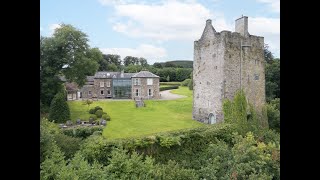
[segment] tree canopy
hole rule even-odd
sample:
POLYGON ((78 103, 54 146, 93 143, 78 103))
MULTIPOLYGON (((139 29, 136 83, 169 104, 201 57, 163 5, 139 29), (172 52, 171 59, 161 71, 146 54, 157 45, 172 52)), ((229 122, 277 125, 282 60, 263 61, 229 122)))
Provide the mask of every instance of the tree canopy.
POLYGON ((52 37, 40 37, 40 99, 43 104, 48 106, 50 103, 53 97, 62 87, 61 77, 63 76, 68 81, 77 83, 80 87, 85 84, 86 76, 95 74, 99 66, 98 62, 103 58, 101 51, 97 48, 90 48, 87 35, 71 25, 67 24, 61 24, 61 26, 54 31, 52 37))

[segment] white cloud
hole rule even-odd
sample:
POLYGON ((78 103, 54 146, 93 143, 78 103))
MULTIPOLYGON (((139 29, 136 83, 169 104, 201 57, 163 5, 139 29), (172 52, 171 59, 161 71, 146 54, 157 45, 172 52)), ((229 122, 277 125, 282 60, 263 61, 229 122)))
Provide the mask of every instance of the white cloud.
POLYGON ((250 18, 249 16, 248 23, 249 33, 253 35, 262 36, 264 37, 265 43, 269 45, 270 49, 269 50, 275 55, 280 57, 280 19, 278 18, 270 18, 260 17, 250 18))
POLYGON ((272 11, 279 13, 280 11, 280 0, 256 0, 259 2, 268 4, 272 9, 272 11))
POLYGON ((154 62, 158 62, 162 59, 167 56, 167 53, 165 49, 161 47, 156 47, 152 45, 146 44, 140 44, 138 47, 134 48, 100 48, 101 51, 105 54, 116 54, 120 55, 123 60, 126 56, 142 57, 146 58, 149 64, 153 64, 154 62))
POLYGON ((49 31, 49 36, 52 36, 54 32, 54 31, 56 28, 60 28, 62 26, 59 24, 50 24, 49 27, 50 33, 49 31))
POLYGON ((43 31, 43 29, 44 28, 40 27, 40 31, 43 31))
POLYGON ((114 4, 115 12, 115 17, 112 18, 113 30, 124 34, 130 37, 141 38, 147 38, 156 41, 181 40, 191 40, 193 41, 200 38, 205 25, 206 20, 211 18, 213 21, 213 26, 218 28, 218 31, 224 30, 229 28, 222 14, 217 13, 213 13, 208 9, 202 5, 194 1, 176 1, 172 0, 170 1, 165 1, 155 4, 114 4))
POLYGON ((99 2, 103 5, 111 5, 122 4, 126 4, 135 2, 135 0, 99 0, 99 2))
MULTIPOLYGON (((114 15, 109 19, 113 30, 133 38, 143 38, 156 43, 160 43, 164 41, 176 40, 192 42, 200 38, 204 28, 207 19, 212 19, 213 26, 218 32, 225 30, 234 31, 234 19, 226 21, 224 14, 217 11, 212 11, 208 9, 203 5, 194 0, 163 0, 156 3, 134 2, 127 0, 122 0, 117 3, 113 0, 99 0, 104 5, 112 5, 115 11, 114 15), (113 1, 113 5, 109 3, 113 1)), ((265 37, 265 43, 269 44, 270 49, 274 54, 279 55, 280 49, 280 19, 278 18, 254 17, 256 18, 249 17, 249 33, 255 35, 265 37)), ((280 9, 279 1, 275 0, 256 0, 263 3, 268 3, 274 11, 279 11, 280 9)))

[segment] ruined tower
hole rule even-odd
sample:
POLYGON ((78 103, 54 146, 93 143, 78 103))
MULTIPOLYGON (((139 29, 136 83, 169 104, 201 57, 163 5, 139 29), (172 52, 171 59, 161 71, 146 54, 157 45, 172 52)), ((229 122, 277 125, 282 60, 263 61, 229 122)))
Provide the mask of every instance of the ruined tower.
POLYGON ((235 92, 241 88, 243 89, 249 102, 255 106, 258 111, 261 111, 265 101, 265 73, 264 50, 264 38, 258 36, 250 35, 248 31, 248 16, 243 16, 235 21, 235 32, 226 31, 216 32, 210 19, 206 21, 206 25, 200 39, 194 42, 193 85, 193 119, 210 124, 223 121, 223 112, 222 108, 224 98, 233 99, 235 92))

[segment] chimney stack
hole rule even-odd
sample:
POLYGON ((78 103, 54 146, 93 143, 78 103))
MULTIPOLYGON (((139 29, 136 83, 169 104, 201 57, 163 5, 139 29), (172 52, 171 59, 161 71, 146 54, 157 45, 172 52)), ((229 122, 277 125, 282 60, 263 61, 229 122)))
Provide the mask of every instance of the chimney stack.
POLYGON ((241 15, 243 16, 235 20, 235 32, 237 32, 241 34, 241 35, 246 37, 249 36, 248 29, 248 17, 246 16, 241 15))

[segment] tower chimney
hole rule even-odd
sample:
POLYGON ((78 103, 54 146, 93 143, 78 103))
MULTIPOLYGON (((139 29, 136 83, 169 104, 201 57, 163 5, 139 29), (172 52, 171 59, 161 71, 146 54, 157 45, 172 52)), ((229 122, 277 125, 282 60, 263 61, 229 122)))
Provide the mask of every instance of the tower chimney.
POLYGON ((207 20, 206 21, 207 26, 208 25, 212 25, 212 21, 213 20, 209 19, 207 20))
POLYGON ((246 16, 241 15, 243 16, 235 20, 235 32, 237 32, 241 34, 241 35, 246 37, 249 36, 248 29, 248 17, 246 16))

